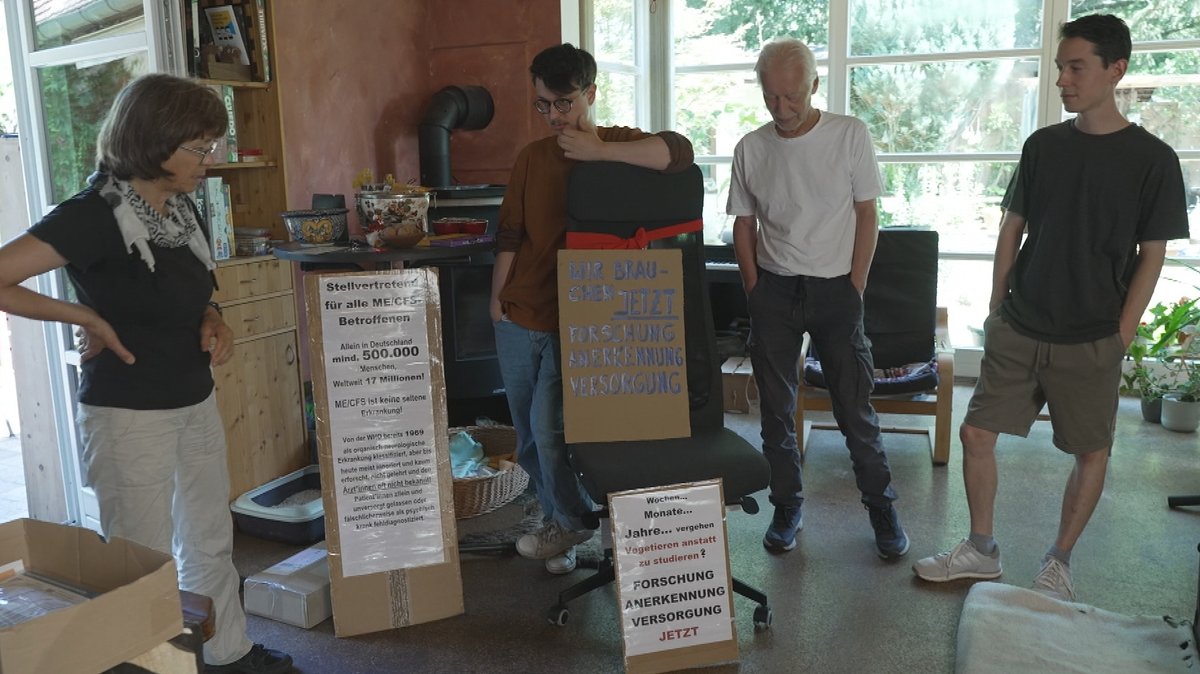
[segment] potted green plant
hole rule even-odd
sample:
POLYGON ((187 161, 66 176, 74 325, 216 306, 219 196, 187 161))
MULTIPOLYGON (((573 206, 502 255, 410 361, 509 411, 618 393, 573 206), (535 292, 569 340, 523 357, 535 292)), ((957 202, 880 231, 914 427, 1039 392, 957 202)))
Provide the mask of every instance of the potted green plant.
POLYGON ((1200 298, 1189 299, 1185 297, 1174 303, 1159 303, 1149 309, 1149 319, 1139 325, 1126 354, 1134 365, 1123 374, 1122 394, 1138 395, 1141 401, 1143 419, 1157 424, 1161 418, 1162 401, 1167 393, 1176 389, 1175 382, 1188 380, 1186 358, 1170 358, 1179 353, 1200 321, 1200 298), (1162 364, 1156 367, 1155 360, 1162 364))
POLYGON ((1145 421, 1153 423, 1160 423, 1163 397, 1165 392, 1161 381, 1154 371, 1139 359, 1135 358, 1135 363, 1133 367, 1123 374, 1124 383, 1121 388, 1122 394, 1139 396, 1142 415, 1145 421))
POLYGON ((1175 376, 1168 392, 1164 393, 1161 422, 1164 428, 1180 432, 1195 432, 1200 425, 1200 343, 1194 338, 1198 327, 1193 323, 1182 330, 1183 339, 1176 351, 1163 359, 1175 376))

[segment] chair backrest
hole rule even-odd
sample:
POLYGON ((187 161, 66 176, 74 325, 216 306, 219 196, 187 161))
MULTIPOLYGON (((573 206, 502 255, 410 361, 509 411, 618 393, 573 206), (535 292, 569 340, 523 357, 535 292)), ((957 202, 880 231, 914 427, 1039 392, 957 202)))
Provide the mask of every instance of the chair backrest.
MULTIPOLYGON (((618 162, 583 162, 575 166, 568 180, 567 201, 567 231, 610 234, 629 239, 641 228, 649 231, 701 218, 703 210, 704 189, 701 171, 695 164, 683 172, 667 174, 618 162)), ((648 247, 682 250, 684 317, 690 423, 693 432, 723 428, 723 401, 720 388, 720 364, 718 360, 704 266, 703 231, 654 240, 648 247)))
POLYGON ((904 227, 880 228, 877 246, 864 299, 864 329, 870 341, 875 368, 891 368, 930 360, 934 357, 937 304, 938 233, 934 230, 904 227))

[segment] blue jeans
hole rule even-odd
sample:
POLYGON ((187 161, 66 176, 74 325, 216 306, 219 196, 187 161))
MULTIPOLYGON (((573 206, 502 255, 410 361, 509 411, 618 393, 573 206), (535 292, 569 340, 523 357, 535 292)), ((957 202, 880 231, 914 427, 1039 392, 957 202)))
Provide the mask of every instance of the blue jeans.
POLYGON ((569 464, 563 429, 563 409, 560 342, 558 334, 529 330, 505 318, 494 324, 497 353, 503 382, 517 437, 517 463, 529 474, 546 520, 553 519, 568 529, 577 530, 585 528, 580 517, 594 509, 592 503, 569 464))
POLYGON ((878 419, 869 399, 873 386, 873 361, 863 332, 863 301, 847 275, 828 279, 800 276, 779 276, 760 269, 758 281, 748 299, 752 330, 749 343, 754 375, 760 393, 763 452, 771 466, 771 503, 795 507, 803 502, 800 458, 796 440, 795 412, 798 392, 800 357, 803 332, 808 332, 819 355, 829 391, 834 417, 846 441, 863 504, 885 507, 897 498, 891 484, 890 468, 883 449, 878 419))

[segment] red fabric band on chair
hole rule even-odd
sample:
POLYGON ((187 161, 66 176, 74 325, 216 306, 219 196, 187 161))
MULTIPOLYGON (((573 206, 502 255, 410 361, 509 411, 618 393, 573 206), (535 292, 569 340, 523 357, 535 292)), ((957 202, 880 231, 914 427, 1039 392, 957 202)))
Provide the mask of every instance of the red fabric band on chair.
POLYGON ((643 228, 639 228, 631 238, 626 239, 611 234, 588 232, 567 232, 565 244, 567 249, 644 249, 653 241, 703 230, 703 224, 701 219, 694 220, 656 229, 648 232, 643 228))

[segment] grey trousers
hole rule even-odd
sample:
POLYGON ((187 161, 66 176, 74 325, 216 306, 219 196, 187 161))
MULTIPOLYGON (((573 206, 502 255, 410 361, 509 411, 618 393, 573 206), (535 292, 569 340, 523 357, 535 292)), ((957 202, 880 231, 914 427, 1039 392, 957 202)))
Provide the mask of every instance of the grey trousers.
POLYGON ((797 402, 802 335, 808 332, 819 355, 831 399, 834 417, 846 441, 863 504, 885 507, 898 497, 891 484, 890 468, 882 444, 878 418, 869 398, 873 388, 873 363, 863 328, 863 301, 847 275, 828 279, 802 276, 781 276, 759 269, 759 279, 748 299, 751 321, 750 350, 754 375, 760 393, 762 450, 772 469, 770 501, 778 506, 799 506, 803 501, 800 457, 796 440, 795 409, 797 402))
POLYGON ((78 418, 83 444, 83 461, 87 482, 96 491, 104 535, 123 537, 176 557, 179 588, 213 598, 216 619, 215 635, 204 646, 204 660, 211 665, 227 664, 245 655, 253 645, 246 636, 246 620, 239 595, 241 581, 232 560, 233 532, 229 505, 229 485, 224 429, 215 404, 215 393, 199 404, 171 410, 133 410, 80 404, 78 418))

